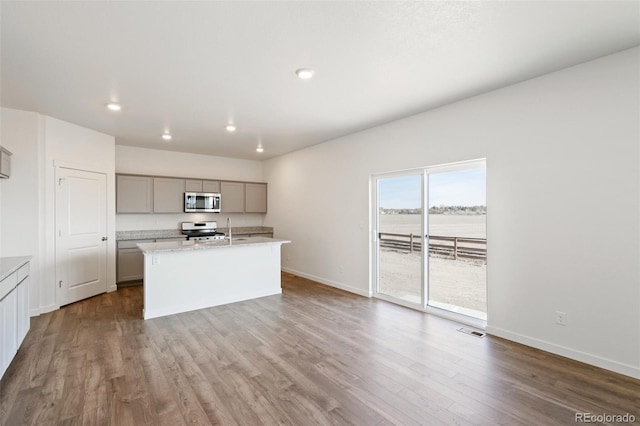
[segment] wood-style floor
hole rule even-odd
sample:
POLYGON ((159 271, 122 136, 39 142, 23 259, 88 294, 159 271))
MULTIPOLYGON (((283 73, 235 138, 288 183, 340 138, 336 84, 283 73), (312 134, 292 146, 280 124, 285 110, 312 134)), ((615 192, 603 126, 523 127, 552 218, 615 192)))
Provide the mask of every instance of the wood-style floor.
POLYGON ((284 274, 282 295, 269 297, 145 321, 141 320, 142 287, 123 288, 32 319, 32 329, 0 384, 0 424, 165 425, 201 424, 242 425, 278 424, 433 425, 546 425, 575 424, 575 413, 632 414, 640 423, 640 381, 489 336, 480 338, 458 332, 459 324, 377 300, 364 298, 284 274))

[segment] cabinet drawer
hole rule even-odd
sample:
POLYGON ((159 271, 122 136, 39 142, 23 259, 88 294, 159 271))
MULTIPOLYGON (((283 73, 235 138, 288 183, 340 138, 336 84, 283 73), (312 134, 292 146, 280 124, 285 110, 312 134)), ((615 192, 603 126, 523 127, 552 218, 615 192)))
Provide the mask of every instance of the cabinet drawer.
POLYGON ((28 263, 24 265, 17 271, 17 280, 18 282, 22 282, 25 278, 29 276, 30 268, 30 263, 28 263))
POLYGON ((10 292, 14 289, 18 282, 18 277, 17 273, 13 273, 0 282, 0 301, 10 292))

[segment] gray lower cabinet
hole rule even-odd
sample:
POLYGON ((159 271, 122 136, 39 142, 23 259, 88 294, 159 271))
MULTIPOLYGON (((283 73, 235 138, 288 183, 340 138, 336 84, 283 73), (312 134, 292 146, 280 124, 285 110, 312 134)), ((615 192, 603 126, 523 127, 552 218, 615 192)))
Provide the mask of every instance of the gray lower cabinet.
POLYGON ((12 361, 25 337, 30 327, 28 294, 29 276, 29 264, 28 262, 15 272, 11 274, 0 282, 0 326, 2 334, 0 336, 0 379, 12 361))
POLYGON ((142 280, 144 275, 144 257, 142 251, 135 245, 139 243, 148 243, 156 241, 152 239, 150 240, 139 240, 121 241, 117 243, 117 282, 119 283, 131 281, 142 280))
POLYGON ((116 175, 116 213, 153 213, 153 179, 150 177, 123 175, 116 175))
POLYGON ((187 237, 174 237, 170 238, 165 238, 138 240, 117 241, 117 284, 133 281, 143 280, 144 276, 144 256, 142 252, 136 245, 140 243, 149 243, 167 241, 184 241, 187 237))
POLYGON ((260 183, 245 183, 245 213, 267 213, 267 185, 260 183))
POLYGON ((245 183, 237 182, 231 182, 221 181, 221 213, 244 213, 245 201, 245 183))
POLYGON ((274 234, 272 233, 237 233, 239 234, 234 234, 234 236, 241 237, 262 237, 273 238, 274 234))
POLYGON ((184 212, 184 203, 185 181, 184 179, 165 178, 153 178, 153 209, 154 213, 179 213, 184 212))

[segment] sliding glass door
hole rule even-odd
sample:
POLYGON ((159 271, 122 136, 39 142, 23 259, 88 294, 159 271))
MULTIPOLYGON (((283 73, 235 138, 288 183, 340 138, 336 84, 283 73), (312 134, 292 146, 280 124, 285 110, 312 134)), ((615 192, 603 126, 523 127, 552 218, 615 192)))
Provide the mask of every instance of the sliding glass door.
POLYGON ((396 303, 423 310, 445 311, 483 321, 486 317, 486 163, 482 160, 427 168, 405 172, 382 174, 373 177, 373 218, 375 243, 374 250, 374 292, 377 297, 396 303))
POLYGON ((457 167, 446 166, 427 169, 427 203, 429 208, 428 221, 429 261, 427 285, 428 293, 428 306, 458 313, 482 320, 486 320, 486 172, 483 164, 476 163, 457 167))

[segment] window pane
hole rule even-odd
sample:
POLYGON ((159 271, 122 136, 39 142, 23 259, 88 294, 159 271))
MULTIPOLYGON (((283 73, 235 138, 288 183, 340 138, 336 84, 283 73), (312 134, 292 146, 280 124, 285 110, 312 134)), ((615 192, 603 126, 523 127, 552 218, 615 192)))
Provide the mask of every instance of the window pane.
POLYGON ((379 252, 379 292, 406 301, 420 304, 422 292, 421 224, 422 220, 422 180, 421 175, 408 176, 380 179, 378 192, 379 208, 379 231, 380 235, 379 252))

